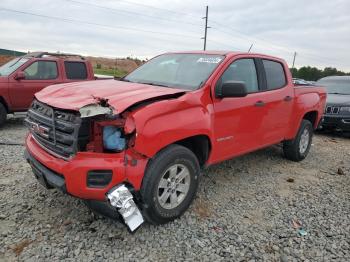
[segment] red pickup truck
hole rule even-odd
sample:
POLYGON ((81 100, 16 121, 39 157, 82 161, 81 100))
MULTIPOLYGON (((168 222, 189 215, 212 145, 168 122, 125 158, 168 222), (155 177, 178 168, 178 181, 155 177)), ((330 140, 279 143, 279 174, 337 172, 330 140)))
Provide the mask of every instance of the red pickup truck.
POLYGON ((34 52, 12 60, 0 67, 0 126, 4 125, 8 113, 26 111, 29 107, 34 97, 35 93, 50 85, 69 82, 89 80, 95 79, 91 63, 76 55, 61 54, 42 52, 34 52))
POLYGON ((194 197, 199 183, 201 168, 262 148, 282 142, 285 157, 294 161, 300 161, 306 157, 310 149, 313 132, 320 120, 325 106, 326 92, 321 87, 294 87, 289 69, 284 60, 260 54, 229 52, 205 52, 167 53, 154 58, 119 81, 95 81, 51 86, 36 94, 25 122, 30 131, 26 139, 26 158, 32 167, 35 175, 47 188, 56 187, 71 195, 82 199, 101 212, 120 215, 131 230, 135 230, 144 220, 156 224, 166 223, 178 217, 188 208, 194 197))

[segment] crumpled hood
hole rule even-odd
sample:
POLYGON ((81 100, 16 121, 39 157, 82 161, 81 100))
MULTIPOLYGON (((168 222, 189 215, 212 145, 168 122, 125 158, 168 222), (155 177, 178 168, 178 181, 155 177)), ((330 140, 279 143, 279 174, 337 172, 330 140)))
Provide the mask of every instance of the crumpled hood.
POLYGON ((350 95, 346 95, 332 94, 327 94, 327 104, 336 105, 350 105, 350 95))
POLYGON ((108 100, 107 104, 113 108, 114 115, 122 112, 129 107, 139 102, 160 97, 168 97, 175 94, 180 94, 185 92, 184 90, 171 88, 161 87, 135 83, 112 80, 98 80, 94 81, 90 81, 62 84, 49 86, 34 95, 40 101, 51 106, 58 108, 78 111, 84 106, 92 104, 97 104, 102 100, 108 100))

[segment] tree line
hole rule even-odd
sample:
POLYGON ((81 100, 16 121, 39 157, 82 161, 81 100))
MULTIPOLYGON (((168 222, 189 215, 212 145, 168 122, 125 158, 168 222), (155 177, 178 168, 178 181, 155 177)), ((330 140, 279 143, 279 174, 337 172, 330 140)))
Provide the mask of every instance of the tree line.
POLYGON ((298 69, 296 68, 290 68, 293 78, 300 78, 309 81, 316 81, 324 77, 338 75, 336 76, 350 75, 350 73, 346 73, 342 71, 337 70, 336 68, 330 67, 326 67, 322 70, 315 67, 305 66, 302 67, 298 69))

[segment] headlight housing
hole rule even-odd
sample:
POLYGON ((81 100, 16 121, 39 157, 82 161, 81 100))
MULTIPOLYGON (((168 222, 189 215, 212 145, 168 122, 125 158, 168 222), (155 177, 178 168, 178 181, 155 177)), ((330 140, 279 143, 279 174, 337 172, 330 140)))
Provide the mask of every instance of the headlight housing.
POLYGON ((340 107, 340 112, 344 112, 345 114, 345 112, 350 113, 350 106, 346 106, 344 107, 340 107))
POLYGON ((112 151, 121 151, 125 149, 126 144, 126 140, 122 137, 122 133, 120 128, 115 126, 104 126, 103 129, 103 141, 104 149, 112 151))

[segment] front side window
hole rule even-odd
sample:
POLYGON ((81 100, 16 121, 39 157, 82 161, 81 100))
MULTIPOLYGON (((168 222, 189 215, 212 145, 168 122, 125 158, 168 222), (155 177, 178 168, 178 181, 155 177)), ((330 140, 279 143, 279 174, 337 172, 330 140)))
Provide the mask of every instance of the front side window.
POLYGON ((283 67, 281 63, 269 60, 262 60, 263 62, 264 67, 266 75, 267 89, 268 90, 272 90, 281 88, 286 85, 287 82, 286 79, 283 67))
POLYGON ((7 76, 11 74, 15 71, 21 66, 29 60, 28 58, 16 58, 8 62, 0 67, 0 76, 7 76))
POLYGON ((125 81, 170 87, 174 87, 186 90, 197 90, 207 80, 224 58, 224 56, 218 55, 196 54, 165 54, 154 58, 131 73, 124 78, 125 81))
POLYGON ((43 80, 56 79, 58 76, 57 64, 53 61, 36 61, 26 68, 24 71, 26 78, 24 79, 29 80, 43 80))
POLYGON ((219 83, 223 83, 229 81, 240 81, 245 83, 248 94, 249 93, 257 92, 259 90, 258 83, 257 74, 255 64, 253 59, 241 59, 234 61, 225 71, 219 81, 219 83))
POLYGON ((86 64, 82 62, 76 62, 66 61, 64 62, 66 74, 67 79, 76 80, 83 80, 87 79, 87 73, 86 64))

